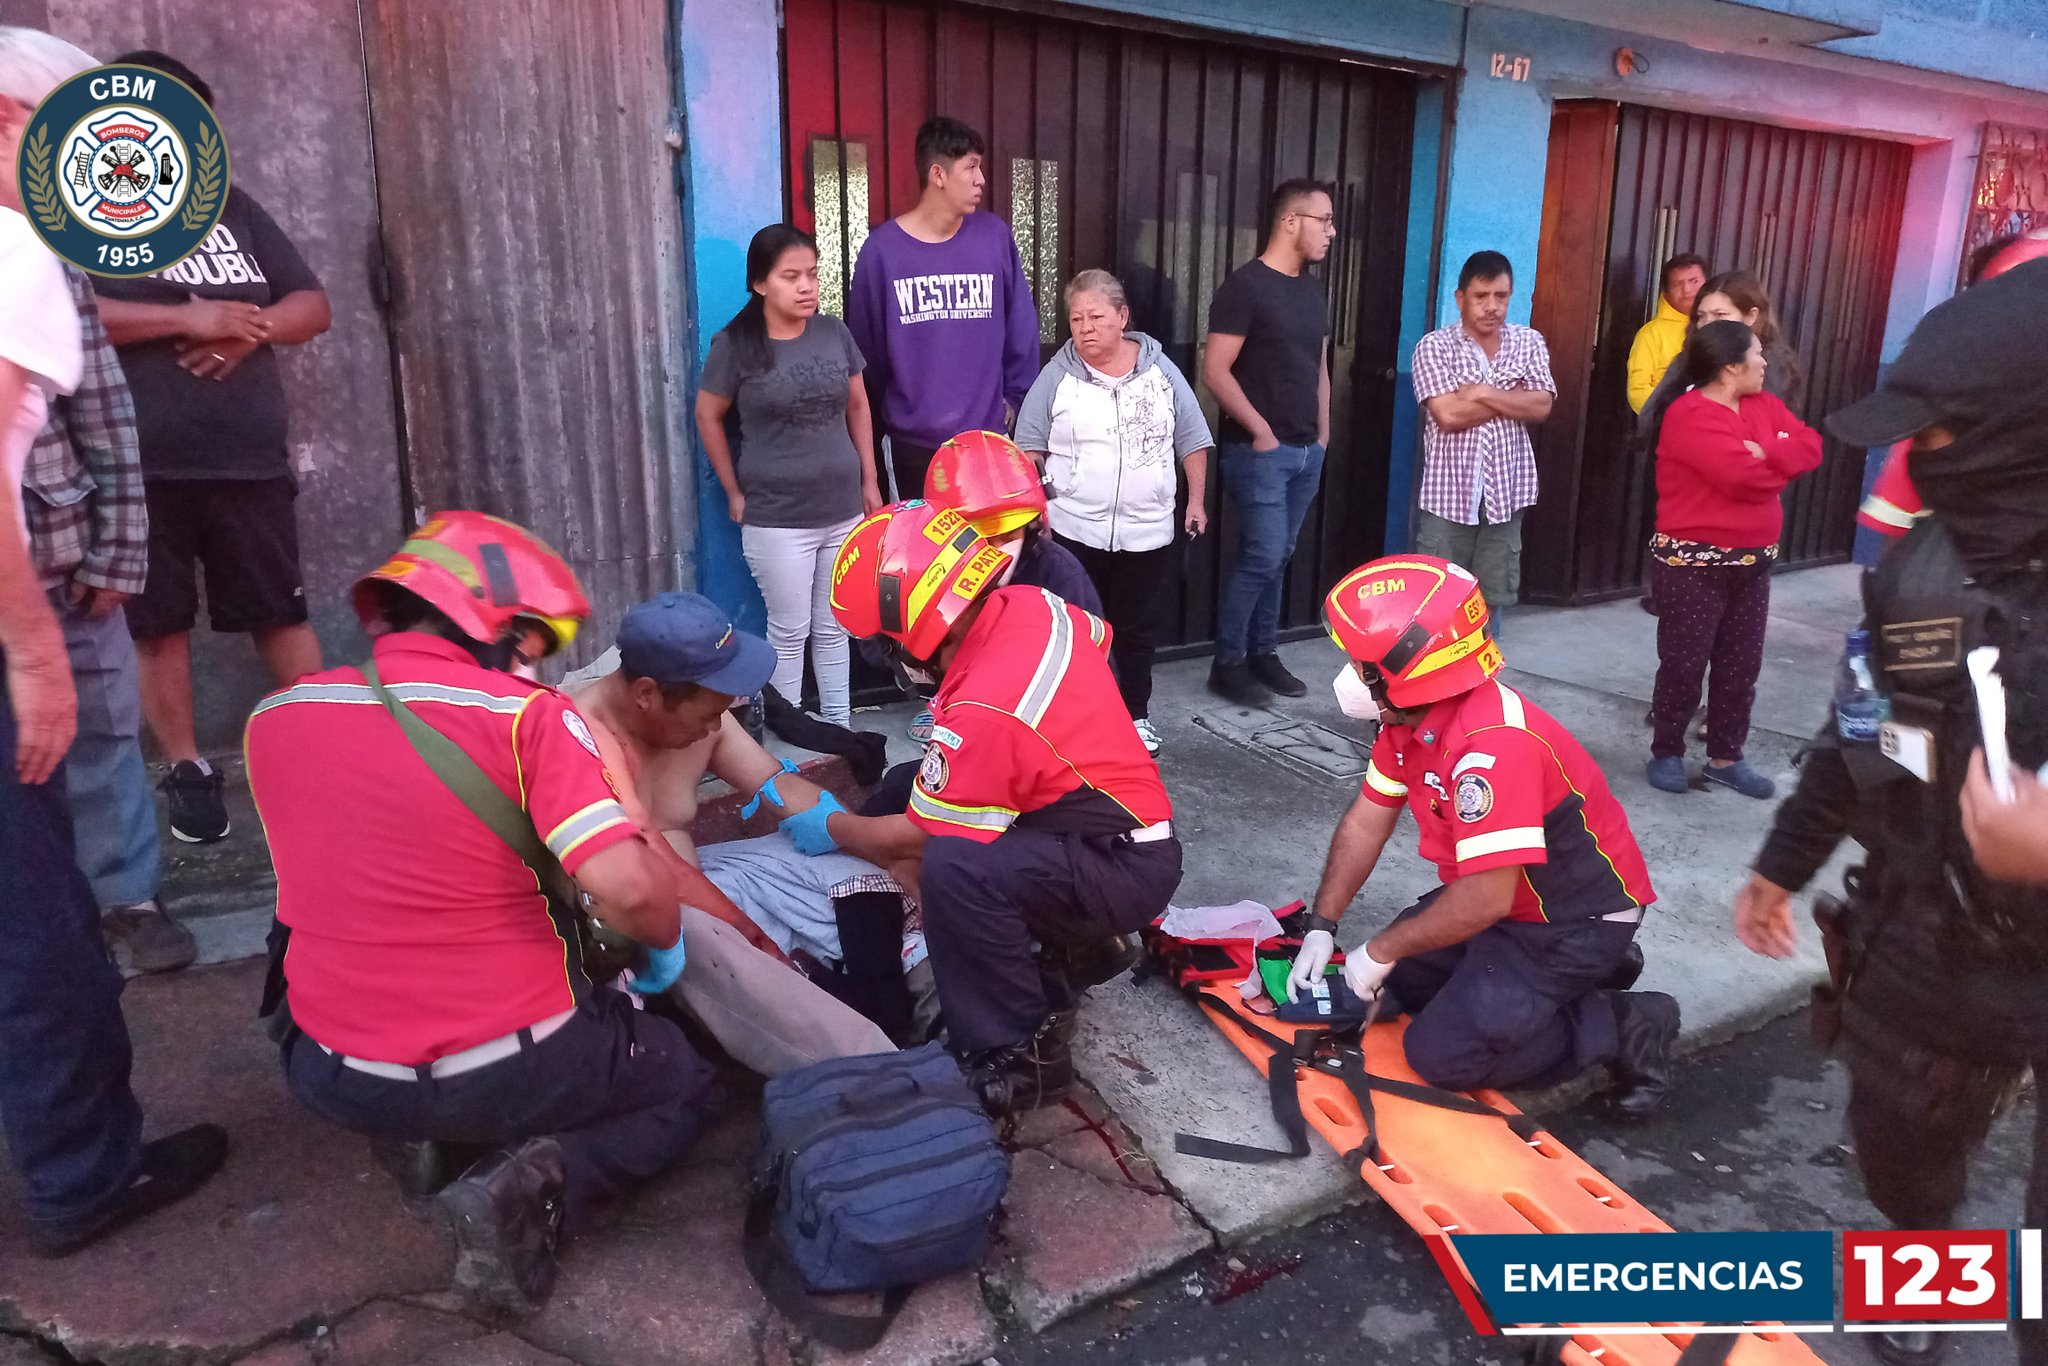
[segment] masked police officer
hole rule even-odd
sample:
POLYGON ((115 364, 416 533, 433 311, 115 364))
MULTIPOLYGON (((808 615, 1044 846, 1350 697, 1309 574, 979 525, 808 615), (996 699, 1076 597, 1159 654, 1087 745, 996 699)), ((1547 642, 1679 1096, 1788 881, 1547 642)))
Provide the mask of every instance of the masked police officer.
MULTIPOLYGON (((1845 833, 1853 833, 1868 852, 1848 881, 1846 903, 1817 907, 1833 978, 1817 1019, 1823 1039, 1840 1044, 1850 1077, 1849 1125, 1868 1191, 1881 1212, 1901 1228, 1946 1227, 1964 1196, 1968 1158, 2028 1070, 2048 1063, 2048 889, 1990 877, 1970 848, 1960 798, 1982 730, 1967 660, 1979 646, 1998 649, 2013 761, 2030 772, 2048 758, 2048 384, 2048 261, 2033 261, 1967 290, 1924 317, 1878 391, 1828 419, 1830 431, 1853 446, 1878 447, 1910 437, 1910 474, 1929 511, 1865 579, 1864 598, 1878 688, 1890 705, 1880 740, 1844 740, 1832 718, 1806 754, 1798 788, 1784 803, 1736 905, 1736 931, 1753 951, 1784 957, 1795 944, 1789 897, 1817 872, 1845 833)), ((2048 1223, 2048 1151, 2038 1125, 2025 1222, 2048 1223)), ((1879 1350, 1891 1362, 1934 1361, 1940 1339, 1925 1333, 1890 1335, 1879 1350)), ((2018 1325, 2022 1361, 2048 1363, 2048 1334, 2038 1319, 2018 1325)))
POLYGON ((1290 999, 1323 976, 1333 959, 1338 922, 1375 867, 1405 805, 1418 822, 1421 855, 1437 864, 1445 883, 1348 954, 1343 976, 1360 997, 1383 993, 1414 1016, 1404 1037, 1409 1063, 1427 1082, 1452 1090, 1554 1084, 1595 1065, 1610 1064, 1620 1086, 1611 1103, 1623 1118, 1646 1117, 1667 1097, 1669 1052, 1679 1030, 1678 1004, 1664 993, 1627 991, 1642 965, 1632 941, 1655 894, 1626 817, 1595 762, 1560 723, 1494 678, 1504 664, 1478 583, 1467 570, 1437 557, 1409 555, 1371 561, 1342 579, 1326 599, 1325 623, 1349 659, 1334 684, 1345 713, 1382 722, 1360 794, 1338 825, 1289 984, 1290 999))

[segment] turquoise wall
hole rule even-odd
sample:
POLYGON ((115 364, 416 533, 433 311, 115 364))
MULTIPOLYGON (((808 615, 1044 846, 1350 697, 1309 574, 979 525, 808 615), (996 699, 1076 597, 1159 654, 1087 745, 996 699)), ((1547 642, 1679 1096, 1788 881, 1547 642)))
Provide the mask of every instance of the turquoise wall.
MULTIPOLYGON (((709 341, 746 299, 745 250, 755 231, 784 217, 778 6, 775 0, 677 0, 685 135, 683 194, 695 343, 690 380, 692 401, 709 341)), ((697 588, 731 613, 742 628, 758 633, 765 629, 765 608, 740 552, 739 528, 727 517, 725 495, 693 438, 693 473, 697 486, 697 588)))

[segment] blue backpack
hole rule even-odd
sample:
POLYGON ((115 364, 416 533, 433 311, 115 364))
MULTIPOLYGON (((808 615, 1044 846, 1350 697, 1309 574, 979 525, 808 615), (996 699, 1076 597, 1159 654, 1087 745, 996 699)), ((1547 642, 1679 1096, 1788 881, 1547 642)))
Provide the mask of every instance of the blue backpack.
POLYGON ((1011 1167, 991 1122, 951 1055, 934 1042, 913 1050, 830 1060, 772 1079, 764 1090, 764 1136, 754 1169, 756 1192, 749 1210, 745 1240, 746 1265, 772 1304, 825 1346, 860 1351, 878 1342, 915 1284, 978 1265, 986 1254, 1011 1167), (855 1317, 825 1310, 809 1297, 812 1293, 884 1291, 882 1313, 855 1317))

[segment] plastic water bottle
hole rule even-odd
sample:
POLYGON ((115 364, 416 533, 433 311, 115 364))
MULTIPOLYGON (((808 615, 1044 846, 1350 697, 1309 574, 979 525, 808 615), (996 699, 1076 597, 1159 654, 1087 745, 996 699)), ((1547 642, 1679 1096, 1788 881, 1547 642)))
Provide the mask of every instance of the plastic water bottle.
POLYGON ((1870 636, 1867 630, 1859 629, 1847 633, 1845 650, 1838 673, 1834 697, 1838 736, 1846 743, 1874 746, 1878 743, 1880 728, 1889 715, 1889 701, 1875 688, 1870 660, 1870 636))

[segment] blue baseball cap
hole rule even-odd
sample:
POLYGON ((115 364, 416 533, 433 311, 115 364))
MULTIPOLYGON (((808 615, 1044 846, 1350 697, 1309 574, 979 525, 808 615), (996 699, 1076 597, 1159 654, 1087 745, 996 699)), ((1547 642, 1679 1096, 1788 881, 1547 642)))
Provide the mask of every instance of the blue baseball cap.
POLYGON ((631 674, 651 678, 662 684, 689 683, 736 697, 751 697, 769 682, 777 661, 773 648, 763 638, 737 630, 725 612, 709 599, 695 593, 669 592, 630 608, 618 628, 617 641, 622 666, 631 674))

